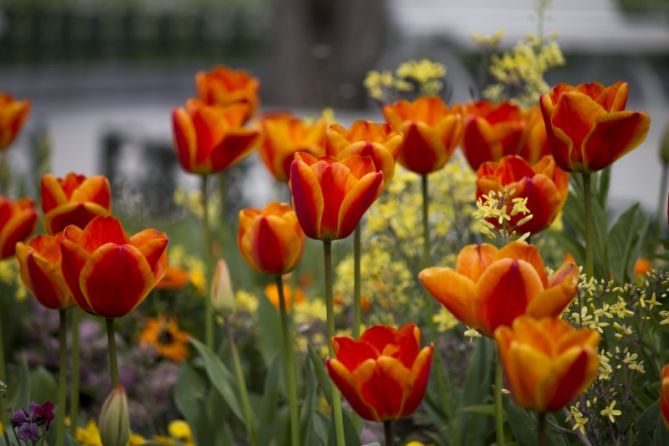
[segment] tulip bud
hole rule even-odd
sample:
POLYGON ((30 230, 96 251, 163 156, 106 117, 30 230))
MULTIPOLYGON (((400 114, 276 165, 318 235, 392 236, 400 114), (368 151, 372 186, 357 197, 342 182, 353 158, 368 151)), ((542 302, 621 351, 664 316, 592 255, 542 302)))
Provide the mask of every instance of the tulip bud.
POLYGON ((223 312, 231 311, 234 304, 234 292, 232 286, 228 267, 224 259, 220 259, 217 263, 211 286, 210 297, 213 307, 216 311, 223 312))
POLYGON ((660 143, 660 157, 664 165, 669 165, 669 123, 666 124, 664 131, 663 136, 660 143))
POLYGON ((109 394, 104 403, 101 410, 98 424, 103 446, 126 446, 128 442, 130 434, 130 426, 128 405, 126 393, 122 385, 119 385, 109 394))

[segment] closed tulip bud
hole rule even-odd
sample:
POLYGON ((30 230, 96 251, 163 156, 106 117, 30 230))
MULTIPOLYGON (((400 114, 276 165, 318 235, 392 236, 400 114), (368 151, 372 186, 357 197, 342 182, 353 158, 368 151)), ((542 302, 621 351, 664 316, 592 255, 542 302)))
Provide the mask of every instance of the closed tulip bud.
POLYGON ((421 97, 412 102, 402 101, 384 107, 383 112, 387 122, 396 130, 403 134, 403 139, 399 148, 398 160, 400 164, 410 171, 420 174, 427 174, 443 167, 449 160, 462 137, 462 118, 458 108, 450 108, 438 97, 421 97))
POLYGON ((597 376, 599 363, 598 355, 599 333, 588 329, 576 329, 564 320, 552 318, 537 320, 527 316, 522 316, 514 320, 512 327, 504 326, 495 330, 495 337, 509 387, 515 400, 520 406, 542 413, 556 411, 570 403, 590 385, 597 376))
POLYGON ((221 312, 227 312, 233 309, 234 303, 234 293, 228 267, 224 259, 221 259, 217 262, 215 271, 212 279, 212 283, 210 293, 210 297, 214 310, 221 312))
POLYGON ((666 124, 664 131, 663 136, 660 143, 660 156, 662 161, 664 165, 669 165, 669 124, 666 124))
POLYGON ((522 241, 514 241, 499 249, 489 244, 469 245, 462 249, 457 258, 455 270, 449 268, 433 267, 422 270, 419 275, 420 281, 435 298, 461 322, 480 331, 491 338, 496 328, 503 325, 508 326, 519 316, 527 314, 533 317, 559 316, 572 300, 576 293, 579 274, 579 268, 572 263, 566 263, 549 278, 546 272, 542 258, 537 248, 522 241))
POLYGON ((243 119, 245 122, 254 114, 259 102, 259 90, 260 84, 258 80, 249 73, 243 70, 237 70, 224 66, 218 66, 208 72, 201 71, 196 74, 195 81, 199 98, 208 105, 225 106, 236 104, 242 104, 246 105, 245 112, 243 119))
POLYGON ((669 363, 663 367, 661 376, 660 399, 661 416, 667 429, 669 429, 669 363))
POLYGON ((44 214, 44 223, 46 230, 49 234, 54 234, 63 230, 66 226, 73 224, 81 228, 85 227, 88 222, 97 216, 108 216, 111 212, 111 193, 109 181, 103 176, 94 176, 88 177, 69 172, 64 178, 58 178, 50 174, 44 175, 41 180, 42 207, 44 214))
POLYGON ((119 385, 108 395, 102 406, 99 418, 98 425, 101 439, 104 446, 127 446, 130 435, 130 424, 128 404, 126 393, 124 387, 119 385))
POLYGON ((400 419, 413 413, 421 403, 428 383, 433 351, 432 345, 421 348, 420 344, 421 332, 415 324, 407 324, 399 329, 381 325, 373 326, 367 329, 358 340, 347 337, 334 337, 332 342, 336 358, 328 358, 326 364, 330 377, 358 415, 367 420, 380 422, 400 419))
POLYGON ((264 210, 256 209, 243 209, 239 214, 238 246, 245 260, 256 271, 274 275, 284 274, 291 271, 298 265, 303 253, 304 243, 304 233, 298 222, 297 215, 289 205, 284 203, 272 202, 264 210))
POLYGON ((13 256, 15 252, 16 243, 27 239, 34 230, 37 218, 37 213, 35 209, 33 201, 29 199, 21 199, 13 201, 4 197, 0 196, 0 259, 4 259, 13 256))
POLYGON ((628 84, 622 81, 608 87, 594 82, 575 86, 563 83, 554 87, 550 93, 541 96, 540 103, 549 141, 557 164, 565 171, 587 173, 602 170, 639 145, 645 140, 650 126, 650 118, 647 113, 625 110, 628 93, 628 84))
POLYGON ((8 148, 18 135, 28 117, 30 111, 31 105, 29 101, 21 101, 14 99, 11 95, 4 93, 0 93, 0 151, 8 148))

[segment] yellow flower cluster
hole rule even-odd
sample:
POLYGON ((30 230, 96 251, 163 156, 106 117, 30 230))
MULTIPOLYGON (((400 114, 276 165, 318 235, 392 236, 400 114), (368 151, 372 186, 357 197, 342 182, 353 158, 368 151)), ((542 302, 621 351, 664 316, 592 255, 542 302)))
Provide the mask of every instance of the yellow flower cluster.
POLYGON ((518 237, 520 227, 532 219, 532 215, 527 207, 527 198, 513 198, 511 202, 512 206, 510 211, 507 210, 507 194, 513 195, 513 190, 503 192, 492 191, 478 199, 476 203, 477 209, 472 215, 480 225, 478 229, 484 235, 493 240, 499 240, 503 245, 514 239, 525 240, 531 233, 524 233, 518 237), (510 224, 511 219, 517 215, 524 215, 514 226, 510 224), (497 225, 494 225, 491 221, 497 221, 497 225))
POLYGON ((473 33, 470 37, 474 44, 484 47, 496 48, 500 45, 501 41, 505 34, 505 31, 500 29, 491 35, 487 36, 479 33, 473 33))
MULTIPOLYGON (((168 436, 164 436, 156 435, 152 437, 150 443, 153 444, 169 446, 195 446, 193 435, 190 427, 184 420, 174 420, 168 424, 168 436)), ((95 421, 90 420, 86 426, 76 428, 74 437, 80 446, 103 446, 98 427, 95 421)), ((139 435, 132 433, 128 442, 128 446, 136 446, 149 444, 148 440, 139 435)))
POLYGON ((0 261, 0 282, 11 287, 14 286, 16 290, 15 296, 16 300, 20 302, 24 301, 27 296, 27 292, 20 280, 18 267, 18 263, 12 258, 0 261))
POLYGON ((443 64, 427 59, 420 60, 409 60, 399 65, 394 74, 390 71, 369 71, 364 81, 364 85, 370 97, 381 102, 389 102, 398 96, 398 93, 415 93, 428 96, 439 95, 444 87, 444 80, 447 70, 443 64))

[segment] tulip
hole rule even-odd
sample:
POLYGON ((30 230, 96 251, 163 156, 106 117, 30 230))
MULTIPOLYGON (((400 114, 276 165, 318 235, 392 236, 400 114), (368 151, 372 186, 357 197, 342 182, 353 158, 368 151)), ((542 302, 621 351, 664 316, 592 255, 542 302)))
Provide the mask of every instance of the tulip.
POLYGON ((534 319, 528 316, 522 316, 514 320, 512 327, 502 326, 495 331, 495 337, 509 387, 517 403, 522 407, 543 413, 559 410, 573 400, 591 384, 598 374, 598 346, 600 337, 598 332, 587 329, 576 329, 564 320, 552 318, 534 319))
POLYGON ((65 228, 61 245, 62 257, 62 271, 66 282, 77 304, 87 312, 107 318, 121 317, 130 312, 142 302, 160 279, 164 276, 167 262, 166 248, 168 240, 165 234, 154 229, 146 229, 129 238, 118 220, 111 217, 95 217, 83 230, 76 226, 71 225, 65 228))
POLYGON ((98 422, 101 440, 104 446, 127 446, 130 433, 130 424, 128 404, 126 393, 124 387, 120 385, 112 390, 105 400, 102 406, 98 422))
POLYGON ((5 259, 14 255, 16 243, 25 240, 31 234, 35 227, 37 216, 33 201, 29 199, 21 199, 13 201, 0 195, 0 259, 5 259))
POLYGON ((85 227, 88 222, 97 216, 108 216, 111 212, 111 193, 109 181, 103 176, 94 176, 88 177, 69 172, 64 178, 58 178, 50 174, 44 175, 41 180, 42 206, 44 214, 44 223, 47 233, 54 234, 61 231, 69 224, 73 224, 81 228, 85 227))
POLYGON ((399 153, 399 149, 403 139, 402 134, 393 130, 389 124, 378 124, 370 121, 356 120, 348 130, 337 124, 331 124, 326 131, 326 149, 329 155, 335 156, 340 160, 350 156, 370 156, 377 170, 383 171, 384 181, 386 185, 394 175, 395 161, 399 153))
POLYGON ((302 255, 304 244, 304 234, 297 220, 297 216, 290 206, 284 203, 272 202, 264 210, 254 209, 245 209, 239 212, 239 229, 237 239, 239 248, 244 258, 251 267, 257 271, 272 275, 283 274, 291 271, 298 265, 302 255))
POLYGON ((61 249, 62 233, 54 235, 39 235, 27 243, 19 242, 16 246, 16 254, 20 269, 20 277, 23 284, 43 306, 52 309, 64 309, 76 304, 66 284, 61 271, 61 249))
POLYGON ((297 153, 291 166, 290 185, 296 215, 307 237, 328 241, 344 238, 351 234, 368 208, 378 196, 383 186, 383 173, 375 170, 371 157, 353 156, 340 161, 328 156, 317 158, 305 153, 297 153))
POLYGON ((628 83, 621 82, 605 87, 597 82, 574 86, 562 83, 554 87, 550 93, 541 96, 540 104, 548 136, 556 162, 564 170, 572 172, 591 173, 605 168, 643 142, 649 130, 650 118, 646 113, 625 110, 628 92, 628 83))
POLYGON ((530 164, 534 164, 547 155, 551 155, 552 153, 541 111, 540 106, 533 106, 524 113, 526 123, 522 137, 519 151, 519 155, 523 158, 530 164))
MULTIPOLYGON (((521 232, 537 233, 549 227, 558 215, 568 197, 568 174, 555 165, 554 159, 549 154, 532 166, 521 157, 516 155, 504 156, 499 162, 490 161, 483 163, 477 171, 477 199, 493 191, 505 194, 505 202, 509 215, 515 198, 527 198, 526 205, 532 215, 531 219, 517 228, 521 232)), ((511 217, 510 221, 502 223, 515 228, 521 219, 526 218, 521 213, 511 217)), ((500 222, 495 220, 490 222, 500 227, 500 222)))
MULTIPOLYGON (((483 162, 500 160, 504 155, 514 155, 520 152, 526 125, 525 117, 519 107, 509 102, 496 104, 486 101, 479 101, 464 107, 464 130, 462 142, 462 147, 465 157, 472 169, 477 170, 483 162)), ((527 152, 536 150, 528 147, 527 152)), ((530 144, 536 144, 533 140, 530 144)))
POLYGON ((4 93, 0 93, 0 151, 8 148, 15 139, 28 117, 31 107, 31 103, 26 100, 21 101, 14 99, 11 95, 4 93))
POLYGON ((248 112, 248 104, 234 104, 226 107, 210 106, 199 100, 191 99, 186 102, 185 108, 174 109, 172 113, 172 122, 175 146, 180 164, 187 172, 205 175, 222 171, 231 165, 237 162, 249 154, 258 136, 258 131, 241 127, 248 112))
POLYGON ((439 267, 433 267, 422 270, 419 275, 421 282, 435 298, 458 319, 463 323, 481 331, 484 335, 492 337, 496 328, 503 325, 509 327, 516 317, 525 314, 538 318, 547 316, 556 317, 567 307, 577 292, 577 283, 579 275, 579 268, 572 263, 566 263, 550 277, 547 276, 542 258, 537 248, 522 241, 514 241, 499 249, 489 244, 469 245, 462 249, 457 258, 455 269, 439 267))
POLYGON ((244 116, 244 121, 247 121, 255 112, 257 108, 259 100, 259 81, 249 73, 243 70, 235 70, 225 66, 218 66, 208 72, 201 71, 196 74, 195 81, 199 98, 208 105, 225 106, 236 104, 243 104, 247 106, 244 116))
POLYGON ((412 102, 403 100, 391 105, 384 106, 383 112, 387 122, 396 130, 403 133, 404 138, 399 148, 398 160, 402 166, 413 172, 423 175, 439 170, 447 163, 460 141, 462 134, 462 119, 458 109, 450 108, 438 97, 421 97, 412 102))
POLYGON ((323 119, 310 123, 288 113, 275 113, 264 116, 260 121, 261 133, 261 140, 259 148, 260 157, 266 167, 277 180, 287 182, 290 175, 290 168, 295 152, 307 152, 317 157, 325 155, 324 143, 326 123, 323 119))
POLYGON ((399 329, 380 325, 369 327, 358 340, 347 337, 333 337, 332 342, 336 358, 327 358, 326 363, 330 377, 358 415, 367 420, 380 422, 400 419, 413 413, 421 403, 427 386, 433 351, 433 346, 420 347, 420 329, 413 324, 407 324, 399 329))
POLYGON ((665 425, 669 430, 669 363, 663 367, 662 372, 661 381, 660 398, 660 402, 661 414, 665 425))
POLYGON ((234 293, 228 267, 226 262, 223 258, 217 262, 210 291, 210 299, 215 310, 222 312, 232 310, 234 303, 234 293))

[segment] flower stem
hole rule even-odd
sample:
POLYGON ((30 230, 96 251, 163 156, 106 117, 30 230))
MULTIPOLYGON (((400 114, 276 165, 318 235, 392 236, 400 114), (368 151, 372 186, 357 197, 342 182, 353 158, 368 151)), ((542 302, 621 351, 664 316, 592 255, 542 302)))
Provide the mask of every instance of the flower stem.
POLYGON ((664 208, 667 203, 667 184, 669 177, 669 165, 663 165, 660 186, 656 220, 657 228, 657 237, 660 238, 663 232, 663 221, 666 209, 664 208))
POLYGON ((392 446, 393 444, 392 422, 391 420, 386 420, 383 422, 384 428, 385 446, 392 446))
POLYGON ((119 375, 117 359, 117 353, 115 336, 114 327, 114 318, 106 318, 106 325, 108 344, 109 361, 112 387, 114 390, 119 384, 119 375))
MULTIPOLYGON (((329 355, 333 359, 335 357, 331 341, 335 334, 334 308, 333 299, 333 281, 331 241, 323 240, 324 252, 325 289, 327 320, 327 332, 329 355)), ((345 446, 343 419, 341 404, 341 396, 336 386, 332 382, 332 408, 335 424, 336 442, 337 446, 345 446)))
POLYGON ((537 446, 546 446, 546 414, 542 412, 538 414, 538 429, 537 446))
MULTIPOLYGON (((211 237, 208 214, 208 192, 207 185, 208 175, 201 175, 201 202, 203 214, 203 229, 205 248, 204 252, 205 264, 205 277, 209 280, 209 269, 212 258, 211 251, 211 237)), ((210 350, 214 351, 214 329, 213 306, 210 298, 205 298, 205 344, 210 350)))
POLYGON ((431 247, 429 221, 429 201, 428 178, 428 174, 422 174, 422 213, 423 235, 423 267, 426 268, 430 266, 430 257, 431 247))
MULTIPOLYGON (((0 381, 6 385, 7 384, 5 364, 3 327, 4 323, 0 325, 0 381)), ((7 422, 8 418, 4 405, 5 395, 0 395, 0 422, 4 426, 8 426, 7 422)), ((2 314, 0 314, 0 322, 2 322, 2 314)))
POLYGON ((72 369, 71 376, 70 409, 70 429, 73 434, 76 429, 78 420, 79 398, 80 367, 79 348, 79 339, 80 311, 77 307, 73 307, 70 311, 72 328, 71 326, 72 345, 71 350, 72 369))
POLYGON ((57 446, 63 446, 65 441, 65 424, 66 402, 66 378, 68 357, 67 356, 67 309, 59 309, 59 316, 60 321, 59 332, 59 377, 57 398, 56 443, 57 446))
POLYGON ((504 437, 504 415, 502 399, 503 375, 503 369, 501 359, 498 358, 496 367, 495 380, 494 403, 494 407, 496 430, 496 440, 497 446, 504 446, 505 442, 504 437))
POLYGON ((594 240, 593 239, 592 204, 591 174, 584 172, 583 176, 585 215, 585 228, 586 232, 585 237, 586 250, 585 269, 586 276, 593 276, 594 271, 593 244, 594 240))
POLYGON ((283 280, 281 275, 276 275, 276 282, 279 298, 282 333, 284 348, 283 352, 284 356, 284 364, 287 381, 290 412, 291 446, 300 446, 300 441, 299 418, 297 391, 297 379, 295 359, 290 331, 290 322, 287 314, 286 305, 283 287, 283 280))
POLYGON ((354 232, 354 309, 354 323, 352 329, 352 334, 355 339, 359 338, 362 321, 361 310, 361 225, 359 222, 354 232))
POLYGON ((234 339, 230 323, 227 320, 224 325, 226 329, 226 333, 229 341, 231 354, 233 362, 233 366, 238 389, 239 389, 240 399, 249 446, 254 446, 257 444, 254 425, 253 422, 253 414, 251 408, 248 392, 241 363, 234 339))

